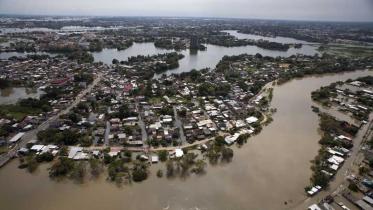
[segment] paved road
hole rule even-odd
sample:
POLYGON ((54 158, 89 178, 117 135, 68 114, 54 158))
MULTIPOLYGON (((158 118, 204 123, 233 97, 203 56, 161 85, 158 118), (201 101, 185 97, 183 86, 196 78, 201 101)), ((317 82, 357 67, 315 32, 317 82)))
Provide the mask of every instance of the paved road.
MULTIPOLYGON (((130 151, 145 152, 154 152, 166 150, 167 151, 173 151, 176 149, 180 149, 187 148, 199 145, 204 144, 214 139, 215 137, 211 138, 210 138, 199 141, 197 141, 191 144, 188 144, 180 146, 161 147, 155 148, 134 147, 126 147, 120 146, 114 148, 120 149, 118 150, 125 149, 130 151)), ((106 148, 105 146, 94 146, 90 147, 84 149, 90 151, 98 150, 102 150, 106 148)))
POLYGON ((109 138, 111 126, 109 121, 106 121, 106 127, 104 137, 104 144, 105 146, 109 146, 110 142, 109 143, 109 138))
POLYGON ((144 121, 141 113, 138 99, 136 97, 135 108, 138 113, 138 125, 140 126, 141 130, 142 139, 143 145, 143 149, 145 150, 149 148, 149 145, 147 145, 148 136, 145 123, 144 121))
POLYGON ((102 73, 98 73, 97 77, 95 79, 87 88, 82 91, 81 92, 70 105, 63 110, 49 118, 38 126, 38 127, 30 131, 25 133, 25 134, 19 142, 17 142, 17 145, 6 154, 1 156, 0 159, 0 167, 2 166, 14 156, 19 148, 26 146, 27 143, 31 140, 36 139, 36 135, 39 131, 44 130, 49 127, 50 123, 54 121, 60 117, 62 115, 66 114, 73 108, 77 105, 86 94, 91 92, 94 87, 101 81, 102 77, 102 73))
POLYGON ((174 119, 175 119, 174 125, 179 128, 179 138, 182 145, 185 144, 187 144, 185 135, 184 134, 183 128, 182 127, 183 125, 177 113, 177 111, 176 106, 173 106, 174 115, 174 119))

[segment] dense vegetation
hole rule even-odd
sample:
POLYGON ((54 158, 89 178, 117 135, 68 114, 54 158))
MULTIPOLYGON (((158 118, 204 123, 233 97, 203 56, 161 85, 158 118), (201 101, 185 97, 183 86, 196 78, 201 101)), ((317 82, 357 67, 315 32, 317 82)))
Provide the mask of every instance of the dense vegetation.
POLYGON ((51 111, 51 107, 48 101, 46 100, 42 100, 30 98, 26 98, 28 99, 21 99, 18 103, 9 105, 0 105, 0 116, 3 117, 11 119, 21 120, 28 115, 37 115, 42 113, 45 112, 51 111))
POLYGON ((201 96, 227 96, 229 92, 231 89, 231 87, 229 83, 225 83, 219 84, 217 85, 212 83, 206 82, 204 82, 198 86, 198 94, 201 96))
POLYGON ((84 146, 89 146, 91 143, 91 139, 85 135, 84 135, 80 133, 76 130, 70 129, 62 131, 58 129, 54 128, 50 128, 45 130, 40 131, 37 133, 37 137, 39 141, 45 144, 69 145, 74 145, 78 143, 82 144, 84 146))
POLYGON ((174 41, 170 39, 162 38, 158 39, 157 38, 154 42, 154 46, 158 48, 179 50, 185 49, 186 47, 185 43, 178 41, 174 41))
POLYGON ((323 103, 324 105, 328 105, 329 103, 329 99, 332 97, 336 97, 337 95, 335 89, 336 84, 332 84, 329 86, 321 87, 321 88, 317 90, 312 92, 311 95, 312 99, 319 102, 323 103))
POLYGON ((6 79, 0 79, 0 89, 2 89, 10 87, 12 83, 10 80, 6 79))

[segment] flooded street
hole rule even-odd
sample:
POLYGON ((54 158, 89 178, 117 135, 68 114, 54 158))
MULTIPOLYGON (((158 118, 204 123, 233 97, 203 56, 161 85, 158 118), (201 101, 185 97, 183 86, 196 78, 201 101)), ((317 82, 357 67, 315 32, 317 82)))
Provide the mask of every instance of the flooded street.
POLYGON ((274 121, 269 125, 258 135, 249 139, 248 143, 241 148, 234 148, 234 157, 232 162, 224 165, 208 166, 206 175, 200 176, 192 175, 184 180, 177 178, 170 180, 166 178, 158 178, 155 174, 159 167, 165 168, 163 164, 158 164, 151 168, 152 174, 148 180, 119 188, 114 184, 106 182, 103 175, 100 180, 89 181, 82 185, 67 181, 60 183, 48 179, 47 165, 43 165, 35 174, 29 174, 23 170, 18 169, 18 160, 14 160, 0 170, 0 199, 1 209, 11 210, 15 209, 46 210, 84 209, 96 210, 109 209, 114 210, 183 209, 206 209, 213 210, 227 209, 231 210, 250 209, 286 209, 299 203, 306 199, 304 188, 308 183, 311 174, 310 162, 316 155, 319 148, 318 117, 310 108, 313 103, 310 96, 310 92, 335 81, 357 78, 361 76, 372 75, 372 72, 363 71, 328 75, 294 80, 274 88, 274 95, 272 104, 277 110, 273 117, 274 121))

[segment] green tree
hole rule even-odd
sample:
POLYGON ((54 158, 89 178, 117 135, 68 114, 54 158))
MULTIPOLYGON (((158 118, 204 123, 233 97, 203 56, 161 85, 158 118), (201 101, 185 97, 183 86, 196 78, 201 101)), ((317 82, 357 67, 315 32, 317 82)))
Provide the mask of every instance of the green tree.
POLYGON ((37 163, 38 162, 49 162, 53 160, 54 158, 54 157, 50 152, 46 152, 44 153, 43 153, 39 155, 36 156, 37 163))
POLYGON ((166 163, 166 173, 167 177, 173 177, 175 174, 175 168, 173 160, 168 160, 166 163))
POLYGON ((158 152, 158 154, 160 161, 164 162, 167 161, 168 157, 168 152, 166 150, 162 150, 158 152))
POLYGON ((49 176, 53 178, 63 177, 69 175, 73 170, 75 166, 75 162, 72 160, 64 157, 60 157, 60 159, 55 163, 52 166, 49 170, 49 176))
POLYGON ((83 182, 86 175, 86 169, 87 165, 86 162, 82 161, 81 161, 77 164, 75 164, 71 173, 70 178, 80 183, 82 183, 83 182))
POLYGON ((230 160, 232 159, 234 154, 232 149, 230 148, 223 148, 222 151, 222 160, 228 161, 232 161, 230 160))
POLYGON ((216 136, 218 137, 215 137, 215 145, 219 146, 223 146, 225 142, 224 137, 220 136, 216 136))
POLYGON ((160 168, 157 172, 157 177, 161 178, 162 176, 163 178, 163 172, 160 168))
POLYGON ((101 174, 103 170, 103 166, 100 160, 96 159, 90 159, 89 162, 90 168, 90 172, 93 177, 97 177, 101 174))
POLYGON ((249 136, 249 134, 241 134, 237 139, 237 141, 236 139, 237 144, 242 145, 246 142, 249 136))
POLYGON ((145 163, 138 161, 134 163, 133 172, 132 170, 132 175, 133 181, 138 182, 140 182, 148 178, 148 172, 146 163, 145 163))
POLYGON ((195 166, 192 171, 197 174, 201 174, 205 172, 205 168, 207 164, 206 163, 204 160, 200 159, 195 162, 195 166))
POLYGON ((31 155, 29 158, 28 156, 26 160, 27 164, 27 171, 31 173, 33 173, 38 168, 39 164, 31 155))

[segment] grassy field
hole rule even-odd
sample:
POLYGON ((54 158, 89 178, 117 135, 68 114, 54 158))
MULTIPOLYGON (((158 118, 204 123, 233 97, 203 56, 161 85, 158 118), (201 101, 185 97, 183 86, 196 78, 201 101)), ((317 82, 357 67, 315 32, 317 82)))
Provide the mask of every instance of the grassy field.
POLYGON ((373 45, 367 46, 356 45, 338 44, 329 44, 325 45, 322 45, 318 50, 322 53, 327 53, 333 55, 341 56, 358 57, 369 57, 373 56, 373 45))
POLYGON ((149 103, 152 104, 157 104, 161 103, 162 99, 163 98, 157 97, 153 97, 149 99, 149 103))
POLYGON ((37 115, 43 112, 42 111, 42 110, 37 108, 25 107, 18 105, 0 105, 0 116, 3 117, 11 119, 13 118, 17 120, 17 121, 21 120, 28 115, 37 115))
POLYGON ((7 153, 9 149, 8 148, 7 146, 1 146, 0 149, 0 154, 2 154, 7 153))

